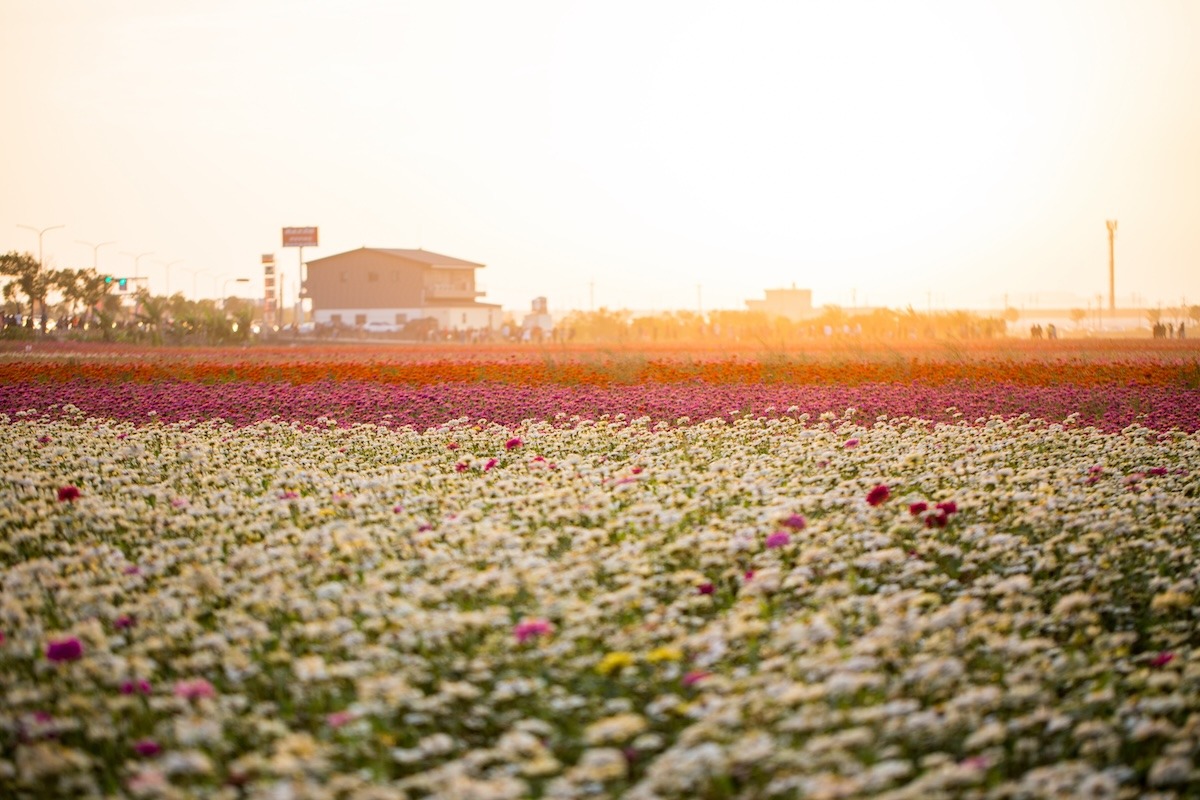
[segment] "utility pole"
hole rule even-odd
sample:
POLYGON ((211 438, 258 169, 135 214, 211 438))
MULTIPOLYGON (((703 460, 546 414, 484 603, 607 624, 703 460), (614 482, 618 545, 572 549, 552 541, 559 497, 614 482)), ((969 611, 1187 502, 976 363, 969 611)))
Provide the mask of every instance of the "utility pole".
POLYGON ((1106 220, 1106 225, 1108 233, 1109 245, 1109 308, 1110 312, 1115 312, 1115 233, 1119 223, 1115 220, 1106 220))

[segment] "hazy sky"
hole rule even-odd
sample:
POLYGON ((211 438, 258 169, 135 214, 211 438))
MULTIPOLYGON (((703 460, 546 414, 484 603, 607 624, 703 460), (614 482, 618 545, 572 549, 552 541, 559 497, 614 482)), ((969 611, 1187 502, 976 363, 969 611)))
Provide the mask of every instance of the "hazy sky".
POLYGON ((523 310, 535 295, 549 295, 552 306, 697 307, 737 307, 769 286, 812 287, 815 303, 962 306, 1081 304, 1108 291, 1106 218, 1117 218, 1117 302, 1200 303, 1200 3, 1192 0, 867 2, 538 1, 0 0, 0 250, 37 250, 37 234, 17 226, 67 225, 43 236, 47 265, 88 267, 97 241, 101 271, 131 276, 136 252, 156 294, 166 290, 166 261, 172 289, 212 296, 238 275, 261 281, 260 255, 274 251, 294 292, 297 252, 280 246, 280 227, 319 225, 322 246, 304 251, 308 260, 364 246, 421 247, 488 265, 479 275, 489 300, 523 310))

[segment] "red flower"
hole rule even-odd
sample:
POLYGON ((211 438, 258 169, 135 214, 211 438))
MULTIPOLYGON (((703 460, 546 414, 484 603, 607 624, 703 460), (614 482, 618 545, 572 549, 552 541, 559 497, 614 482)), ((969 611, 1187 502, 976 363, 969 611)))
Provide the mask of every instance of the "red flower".
POLYGON ((698 588, 698 592, 703 595, 710 595, 714 594, 715 590, 714 584, 710 582, 702 583, 698 588))
POLYGON ((521 439, 517 437, 513 437, 506 441, 505 446, 506 450, 512 450, 522 446, 523 443, 521 439))
POLYGON ((936 503, 936 508, 943 512, 944 514, 949 515, 957 513, 958 509, 955 501, 947 501, 943 502, 936 503))
POLYGON ((467 471, 469 467, 465 462, 459 462, 455 464, 455 471, 461 473, 467 471))
POLYGON ((151 757, 160 753, 162 749, 161 746, 152 740, 144 739, 136 742, 133 746, 134 751, 140 756, 145 757, 151 757))
POLYGON ((918 516, 923 513, 928 509, 928 504, 922 500, 909 505, 909 513, 913 516, 918 516))
POLYGON ((1163 651, 1153 657, 1150 662, 1150 666, 1157 668, 1165 666, 1175 658, 1175 653, 1168 651, 1163 651))
POLYGON ((872 489, 867 495, 866 500, 871 506, 878 506, 887 500, 890 496, 890 490, 885 484, 879 484, 872 489))
POLYGON ((70 502, 75 500, 81 496, 80 490, 75 485, 68 485, 59 488, 57 492, 57 498, 59 502, 70 502))

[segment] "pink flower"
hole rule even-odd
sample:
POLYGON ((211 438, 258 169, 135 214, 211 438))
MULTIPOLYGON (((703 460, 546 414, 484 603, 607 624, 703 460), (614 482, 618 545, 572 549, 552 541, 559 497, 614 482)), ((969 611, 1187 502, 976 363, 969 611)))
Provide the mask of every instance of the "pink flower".
POLYGON ((175 684, 174 693, 177 696, 188 700, 192 700, 204 698, 212 698, 216 696, 215 688, 205 678, 195 678, 179 681, 175 684))
POLYGON ((137 565, 127 565, 123 570, 123 574, 128 575, 139 575, 141 571, 137 565))
POLYGON ((451 442, 447 444, 447 449, 453 450, 457 450, 461 446, 456 442, 451 442))
POLYGON ((44 445, 51 443, 51 438, 47 435, 43 435, 38 437, 37 442, 44 445))
POLYGON ((915 502, 909 505, 909 512, 913 517, 918 516, 925 512, 928 508, 928 504, 922 500, 918 502, 915 502))
POLYGON ((851 438, 843 444, 844 449, 854 449, 860 444, 860 440, 857 438, 851 438))
POLYGON ((149 739, 143 739, 134 743, 133 748, 138 755, 144 757, 151 757, 161 753, 162 747, 154 741, 149 739))
POLYGON ((748 582, 752 581, 755 575, 755 571, 751 570, 746 570, 743 576, 744 581, 748 583, 748 582))
POLYGON ((1174 660, 1175 654, 1169 651, 1161 651, 1151 659, 1150 664, 1152 667, 1159 668, 1164 666, 1174 660))
POLYGON ((521 447, 523 443, 521 439, 517 437, 513 437, 506 441, 505 446, 506 449, 511 451, 512 450, 521 447))
POLYGON ((491 458, 485 463, 484 470, 485 472, 488 471, 496 466, 498 462, 496 458, 491 458))
POLYGON ((354 720, 354 714, 346 709, 328 714, 325 719, 328 726, 332 728, 337 729, 354 720))
POLYGON ((125 629, 133 627, 135 624, 135 619, 132 615, 126 614, 120 616, 114 620, 113 625, 116 629, 125 629))
POLYGON ((461 473, 467 471, 469 467, 465 462, 459 462, 455 464, 455 471, 461 473))
POLYGON ((404 512, 404 505, 397 505, 393 507, 393 513, 400 514, 404 512))
POLYGON ((547 620, 538 618, 536 619, 527 619, 523 620, 514 626, 513 633, 519 643, 524 643, 536 637, 551 634, 554 630, 554 625, 547 620))
POLYGON ((282 500, 291 500, 299 498, 299 494, 294 491, 284 491, 280 493, 279 498, 282 500))
POLYGON ((131 695, 135 694, 150 695, 153 691, 150 683, 142 678, 135 681, 131 680, 123 682, 120 687, 120 693, 123 695, 131 695))
POLYGON ((803 530, 806 526, 806 519, 802 515, 796 514, 791 514, 780 523, 785 527, 786 527, 796 531, 803 530))
POLYGON ((691 686, 711 676, 710 672, 699 670, 693 670, 685 674, 681 680, 684 686, 691 686))
POLYGON ((83 647, 79 639, 72 637, 70 638, 50 641, 46 650, 46 659, 56 663, 79 660, 83 654, 83 647))
POLYGON ((715 591, 715 585, 711 582, 707 582, 698 586, 698 592, 703 595, 713 595, 715 591))
POLYGON ((790 541, 790 534, 785 531, 778 531, 766 537, 765 546, 770 549, 778 548, 786 546, 790 541))
POLYGON ((75 485, 66 485, 58 489, 57 494, 57 498, 59 502, 71 502, 77 499, 82 495, 80 491, 75 485))
POLYGON ((878 506, 887 500, 890 496, 890 490, 885 484, 878 484, 868 494, 866 498, 867 503, 873 506, 878 506))

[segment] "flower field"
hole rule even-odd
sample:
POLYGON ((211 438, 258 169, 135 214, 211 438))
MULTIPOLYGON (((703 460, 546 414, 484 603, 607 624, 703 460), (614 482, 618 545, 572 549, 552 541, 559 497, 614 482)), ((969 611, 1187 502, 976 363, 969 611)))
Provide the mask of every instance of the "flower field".
POLYGON ((0 797, 426 798, 921 798, 1196 797, 1200 788, 1200 386, 1194 345, 1090 344, 1050 352, 1016 347, 787 353, 395 350, 160 351, 43 349, 0 353, 0 698, 0 797))

